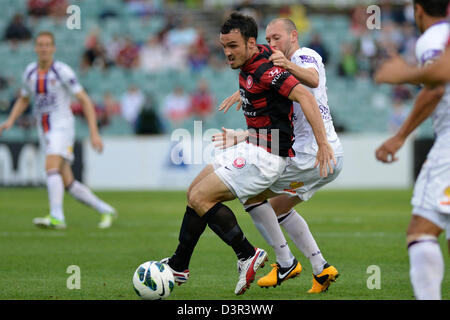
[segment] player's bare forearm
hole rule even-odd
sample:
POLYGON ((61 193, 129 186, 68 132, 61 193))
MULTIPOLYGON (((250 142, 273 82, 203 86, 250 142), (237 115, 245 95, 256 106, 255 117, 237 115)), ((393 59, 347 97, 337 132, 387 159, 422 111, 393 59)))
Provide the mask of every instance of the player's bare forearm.
POLYGON ((94 149, 99 152, 103 152, 103 143, 98 131, 97 121, 94 106, 91 100, 87 94, 83 91, 82 91, 76 95, 82 105, 84 114, 89 126, 91 143, 94 149))
POLYGON ((444 94, 445 88, 442 86, 432 88, 425 88, 419 93, 415 103, 413 109, 396 134, 388 139, 380 146, 376 150, 375 155, 378 160, 385 163, 391 163, 397 161, 396 153, 398 152, 403 145, 406 139, 424 120, 428 118, 435 109, 444 94))
POLYGON ((336 161, 334 157, 334 152, 327 139, 326 131, 321 114, 316 101, 314 97, 307 89, 300 85, 296 85, 289 96, 291 100, 298 101, 307 120, 311 126, 318 146, 315 167, 319 166, 321 177, 328 177, 328 172, 333 175, 333 162, 336 166, 336 161))
POLYGON ((233 146, 246 140, 249 135, 249 131, 248 130, 244 131, 236 131, 232 129, 227 129, 223 127, 222 128, 222 132, 215 134, 211 137, 213 142, 217 142, 214 146, 220 149, 225 149, 233 146))
POLYGON ((83 112, 85 116, 91 135, 94 134, 98 134, 97 119, 96 120, 95 108, 91 100, 87 94, 83 91, 76 95, 77 98, 80 102, 82 104, 83 112))
POLYGON ((20 96, 15 103, 9 116, 7 122, 9 122, 12 126, 18 118, 24 113, 27 108, 29 104, 29 98, 24 97, 20 96))
POLYGON ((427 87, 421 90, 418 95, 413 108, 411 112, 400 128, 396 135, 400 138, 404 140, 423 122, 430 116, 435 109, 444 94, 445 90, 445 86, 440 86, 432 88, 427 87))
POLYGON ((287 71, 288 71, 298 80, 303 84, 311 88, 317 88, 319 84, 319 76, 317 71, 313 68, 304 68, 300 67, 294 63, 290 62, 287 66, 287 71))

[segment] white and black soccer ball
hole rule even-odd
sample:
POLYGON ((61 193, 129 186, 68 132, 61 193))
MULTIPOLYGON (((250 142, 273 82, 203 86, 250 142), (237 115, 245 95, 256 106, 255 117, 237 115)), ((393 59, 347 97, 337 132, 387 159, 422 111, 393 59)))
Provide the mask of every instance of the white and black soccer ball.
POLYGON ((138 296, 145 300, 158 300, 166 298, 170 295, 173 290, 175 282, 173 274, 167 265, 158 261, 149 261, 140 265, 136 270, 133 276, 133 287, 138 296))

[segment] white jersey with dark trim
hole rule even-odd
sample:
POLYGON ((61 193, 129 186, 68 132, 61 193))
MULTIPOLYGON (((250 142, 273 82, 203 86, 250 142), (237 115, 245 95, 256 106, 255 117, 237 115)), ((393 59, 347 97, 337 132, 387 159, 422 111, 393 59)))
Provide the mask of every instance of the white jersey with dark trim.
MULTIPOLYGON (((450 34, 450 25, 447 20, 445 20, 435 24, 430 27, 421 35, 416 44, 416 56, 419 66, 421 67, 431 63, 437 59, 444 51, 448 42, 450 34)), ((433 129, 437 137, 438 138, 445 135, 450 135, 450 83, 447 83, 445 93, 441 100, 432 114, 432 121, 433 129)))
MULTIPOLYGON (((326 88, 326 77, 325 68, 323 64, 321 56, 315 51, 304 47, 297 50, 291 57, 291 61, 301 68, 313 68, 318 72, 319 78, 319 84, 317 88, 311 88, 304 86, 314 95, 320 110, 327 134, 328 141, 335 152, 335 156, 343 155, 343 149, 334 127, 328 103, 326 88)), ((311 127, 298 103, 294 103, 294 109, 293 120, 295 141, 293 147, 296 153, 304 153, 313 155, 317 154, 318 147, 311 127)))
POLYGON ((59 61, 54 61, 49 69, 45 71, 39 70, 37 61, 28 65, 23 75, 21 93, 22 97, 33 98, 34 111, 41 125, 45 127, 49 126, 54 127, 65 127, 74 122, 74 117, 70 107, 72 95, 76 94, 83 90, 82 86, 80 85, 74 72, 68 65, 59 61))

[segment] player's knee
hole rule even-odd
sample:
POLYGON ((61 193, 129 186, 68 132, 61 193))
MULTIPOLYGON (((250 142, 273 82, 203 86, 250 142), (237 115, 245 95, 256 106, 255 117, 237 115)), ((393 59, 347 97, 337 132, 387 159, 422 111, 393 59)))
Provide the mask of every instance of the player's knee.
POLYGON ((202 208, 203 200, 202 193, 195 187, 188 191, 188 205, 196 211, 197 213, 200 212, 201 206, 202 208))

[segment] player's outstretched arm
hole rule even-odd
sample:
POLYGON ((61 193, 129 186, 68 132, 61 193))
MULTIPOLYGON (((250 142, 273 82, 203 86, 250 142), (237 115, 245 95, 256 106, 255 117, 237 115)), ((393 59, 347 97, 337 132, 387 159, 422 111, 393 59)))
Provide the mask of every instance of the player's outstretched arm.
POLYGON ((219 149, 225 149, 233 146, 246 140, 249 134, 248 130, 244 131, 238 131, 231 129, 229 129, 222 127, 222 132, 213 135, 212 138, 212 142, 216 142, 215 147, 219 149))
POLYGON ((401 57, 397 55, 383 63, 380 68, 375 74, 374 78, 377 83, 387 83, 391 84, 410 83, 416 84, 423 83, 429 85, 434 85, 444 83, 450 81, 450 49, 447 49, 438 60, 433 63, 421 68, 407 64, 401 57))
POLYGON ((380 67, 375 74, 374 79, 376 83, 400 84, 401 83, 418 83, 412 80, 414 78, 414 74, 417 70, 417 67, 410 65, 402 58, 398 55, 394 55, 393 57, 383 63, 380 67))
POLYGON ((303 68, 297 65, 286 58, 282 52, 278 50, 274 50, 274 53, 270 56, 269 60, 276 66, 282 67, 288 71, 298 80, 303 84, 311 88, 317 88, 319 84, 319 76, 317 71, 313 68, 303 68))
POLYGON ((334 152, 328 141, 325 127, 316 101, 314 97, 307 89, 300 85, 296 85, 292 90, 289 96, 290 99, 299 103, 305 116, 312 128, 318 147, 317 158, 315 167, 319 166, 321 176, 327 177, 328 173, 333 174, 333 162, 336 166, 336 161, 334 156, 334 152))
POLYGON ((91 143, 94 149, 99 152, 102 152, 103 148, 103 143, 98 131, 97 121, 94 106, 91 100, 87 94, 84 90, 83 90, 76 94, 76 98, 79 100, 82 105, 84 114, 89 126, 91 143))
POLYGON ((20 96, 15 103, 10 114, 8 118, 5 122, 0 125, 0 136, 1 136, 4 130, 8 130, 9 129, 13 126, 15 122, 23 113, 27 108, 29 104, 29 98, 27 97, 20 96))
POLYGON ((220 105, 218 110, 221 111, 223 110, 225 114, 229 109, 230 107, 237 103, 238 103, 236 108, 237 112, 241 107, 242 103, 239 90, 237 90, 233 95, 225 99, 220 105))
POLYGON ((424 121, 428 118, 435 109, 445 92, 445 86, 439 86, 431 89, 427 87, 421 90, 418 96, 411 112, 398 131, 395 135, 387 140, 376 150, 375 155, 378 160, 385 163, 390 163, 398 160, 395 155, 402 146, 407 137, 424 121))

